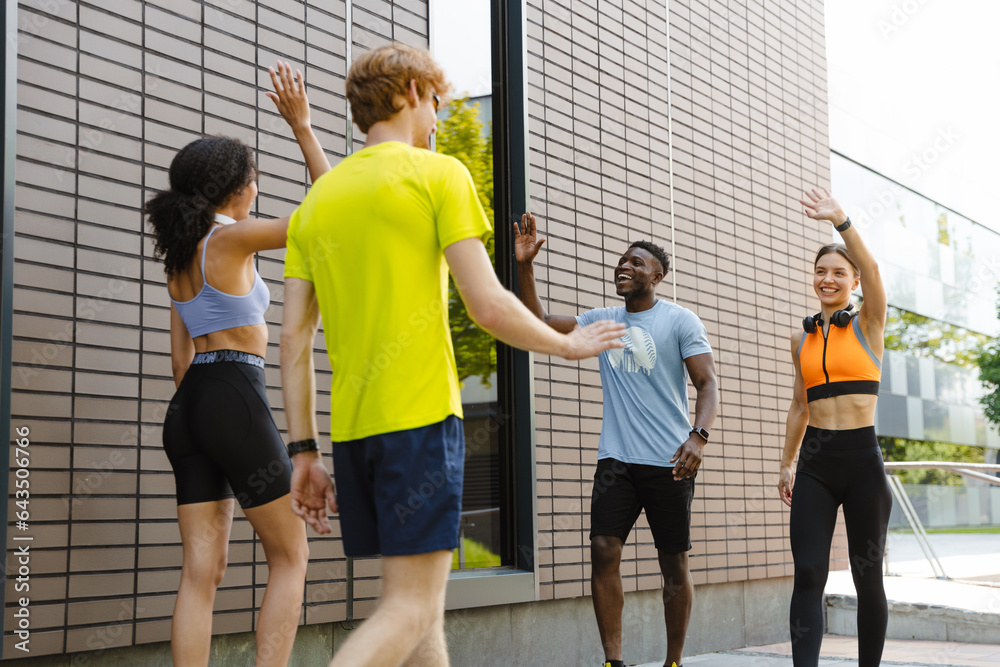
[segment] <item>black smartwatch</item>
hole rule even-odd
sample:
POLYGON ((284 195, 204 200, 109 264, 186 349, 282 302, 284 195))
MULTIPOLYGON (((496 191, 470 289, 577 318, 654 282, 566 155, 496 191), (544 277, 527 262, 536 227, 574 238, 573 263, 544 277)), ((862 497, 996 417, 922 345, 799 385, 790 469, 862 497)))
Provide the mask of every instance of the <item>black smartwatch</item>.
POLYGON ((845 222, 838 226, 834 226, 837 232, 841 233, 845 231, 851 227, 851 221, 849 216, 845 221, 845 222))
POLYGON ((689 434, 696 434, 702 438, 706 443, 709 441, 709 431, 704 428, 692 428, 689 434))
POLYGON ((289 458, 290 458, 299 453, 309 451, 318 451, 318 445, 316 439, 312 438, 308 438, 290 443, 287 448, 289 458))

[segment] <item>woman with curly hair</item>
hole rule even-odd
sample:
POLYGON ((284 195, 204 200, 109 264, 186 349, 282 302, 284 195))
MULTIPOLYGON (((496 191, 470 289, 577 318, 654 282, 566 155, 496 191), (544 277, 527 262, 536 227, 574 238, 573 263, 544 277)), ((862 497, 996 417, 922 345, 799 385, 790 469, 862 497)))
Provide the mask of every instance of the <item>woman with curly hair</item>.
POLYGON ((858 596, 858 666, 878 667, 887 629, 888 612, 881 567, 892 500, 874 427, 884 342, 887 298, 876 260, 835 199, 826 191, 811 190, 801 202, 810 218, 830 222, 845 242, 820 247, 814 262, 813 287, 821 306, 820 312, 803 320, 803 329, 791 335, 795 379, 778 486, 781 499, 790 507, 790 539, 794 565, 794 585, 789 613, 794 667, 817 667, 824 630, 823 593, 828 574, 831 545, 839 507, 843 506, 851 569, 858 596), (860 309, 854 307, 850 295, 861 284, 865 301, 860 309))
MULTIPOLYGON (((171 637, 174 665, 208 665, 211 640, 212 612, 216 591, 225 571, 235 498, 260 539, 268 562, 268 582, 258 618, 256 667, 288 664, 302 603, 308 553, 304 524, 293 515, 289 498, 291 465, 271 413, 265 390, 264 361, 269 336, 264 314, 270 303, 269 290, 255 269, 255 252, 285 247, 288 219, 248 219, 256 195, 258 170, 250 148, 236 139, 220 136, 200 138, 181 149, 170 164, 169 189, 154 196, 144 207, 154 232, 156 254, 164 260, 171 306, 171 357, 176 389, 163 428, 164 446, 175 475, 183 559, 181 578, 174 610, 171 637)), ((331 168, 311 128, 309 107, 300 71, 294 78, 289 64, 270 70, 276 93, 267 93, 294 131, 313 180, 331 168)))

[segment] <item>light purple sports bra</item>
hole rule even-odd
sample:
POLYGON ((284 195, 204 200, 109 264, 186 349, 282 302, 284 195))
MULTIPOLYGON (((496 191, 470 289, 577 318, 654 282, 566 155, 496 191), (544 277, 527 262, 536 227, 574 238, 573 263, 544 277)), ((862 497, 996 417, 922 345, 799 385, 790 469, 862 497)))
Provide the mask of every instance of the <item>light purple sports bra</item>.
MULTIPOLYGON (((223 292, 209 285, 205 276, 205 259, 208 242, 217 227, 213 226, 205 237, 201 261, 201 269, 203 280, 203 286, 197 295, 188 301, 171 300, 186 326, 192 338, 231 328, 265 323, 264 314, 269 306, 270 298, 269 290, 255 268, 254 272, 255 280, 250 292, 244 295, 234 295, 223 292)), ((232 224, 236 221, 216 213, 216 221, 225 224, 232 224)))

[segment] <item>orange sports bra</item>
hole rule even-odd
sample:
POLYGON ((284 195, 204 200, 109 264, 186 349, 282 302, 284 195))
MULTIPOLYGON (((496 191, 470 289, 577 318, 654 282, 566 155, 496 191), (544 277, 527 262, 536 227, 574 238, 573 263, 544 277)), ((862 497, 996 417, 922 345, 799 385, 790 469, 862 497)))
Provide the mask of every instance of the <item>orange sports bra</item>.
POLYGON ((853 316, 848 326, 842 328, 831 325, 825 337, 822 332, 822 327, 817 327, 814 333, 803 333, 798 352, 801 371, 806 386, 808 402, 836 396, 852 394, 878 394, 882 363, 876 358, 866 340, 860 326, 859 317, 853 316))

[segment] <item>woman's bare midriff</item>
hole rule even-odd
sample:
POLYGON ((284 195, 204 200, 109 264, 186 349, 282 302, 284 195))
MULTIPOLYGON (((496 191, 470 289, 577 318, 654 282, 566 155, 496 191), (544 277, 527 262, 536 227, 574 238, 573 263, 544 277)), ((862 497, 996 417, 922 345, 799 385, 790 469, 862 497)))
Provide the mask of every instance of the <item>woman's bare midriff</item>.
POLYGON ((832 430, 848 430, 866 427, 874 425, 874 421, 877 399, 877 395, 861 394, 837 396, 813 401, 808 404, 809 416, 808 424, 816 428, 832 430))
POLYGON ((223 330, 204 335, 193 339, 196 353, 230 349, 246 352, 262 357, 266 357, 266 352, 268 340, 268 330, 266 324, 255 324, 223 330))

